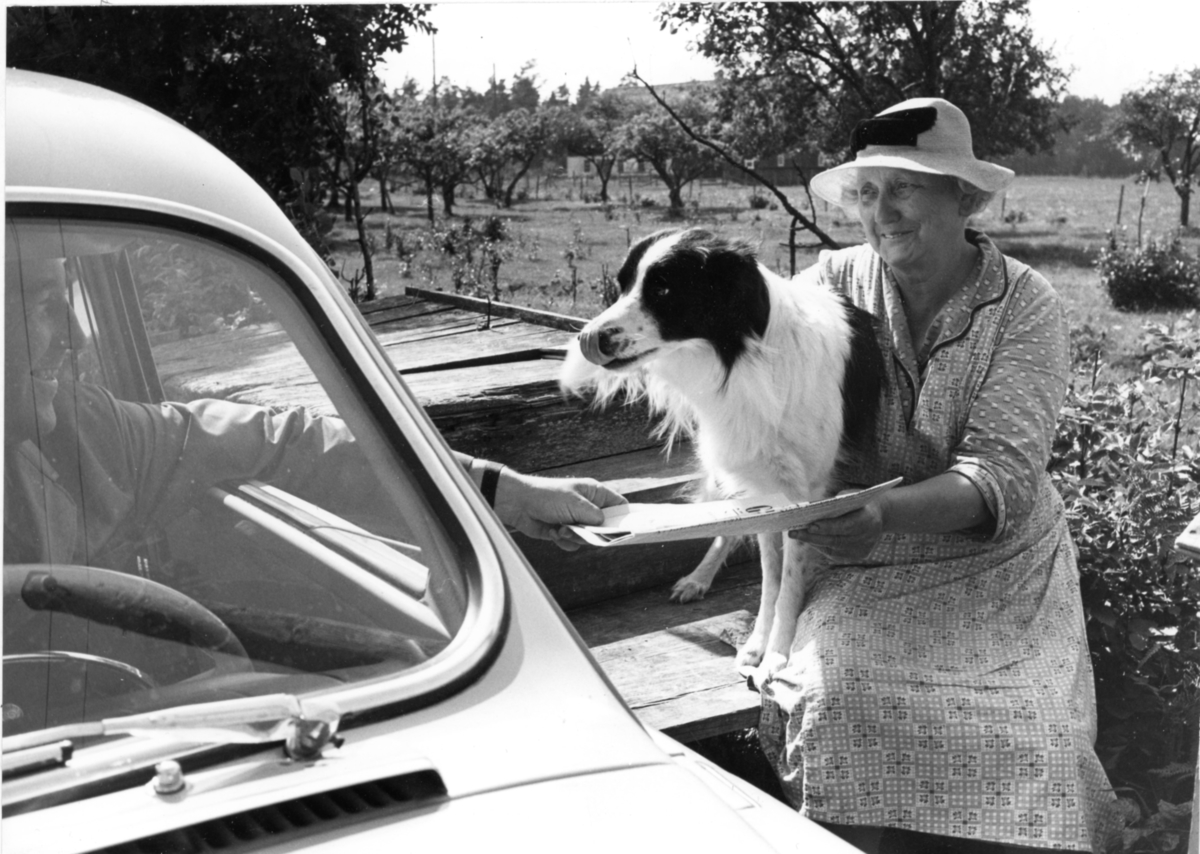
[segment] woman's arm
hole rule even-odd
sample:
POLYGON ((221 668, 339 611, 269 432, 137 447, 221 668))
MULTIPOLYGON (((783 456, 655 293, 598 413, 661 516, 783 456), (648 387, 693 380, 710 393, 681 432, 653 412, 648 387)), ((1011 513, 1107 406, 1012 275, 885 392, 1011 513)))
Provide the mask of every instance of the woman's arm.
POLYGON ((964 476, 955 472, 947 472, 916 484, 894 488, 861 509, 842 516, 821 520, 790 532, 792 538, 811 544, 824 554, 839 560, 851 560, 864 557, 871 552, 885 533, 937 534, 971 530, 991 530, 995 520, 978 488, 964 476))

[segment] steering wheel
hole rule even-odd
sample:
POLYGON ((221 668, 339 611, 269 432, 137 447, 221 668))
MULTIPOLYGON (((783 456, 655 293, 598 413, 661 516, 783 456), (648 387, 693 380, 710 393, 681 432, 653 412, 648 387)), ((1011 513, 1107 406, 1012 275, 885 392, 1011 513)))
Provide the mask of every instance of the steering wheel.
MULTIPOLYGON (((92 567, 55 564, 21 564, 3 566, 3 591, 6 627, 19 624, 15 610, 20 605, 34 612, 63 613, 143 636, 179 643, 211 653, 218 673, 254 671, 253 665, 242 643, 223 621, 195 600, 167 586, 138 576, 92 567)), ((12 639, 18 642, 12 645, 6 637, 6 648, 27 646, 27 639, 12 639)), ((47 650, 21 650, 43 652, 47 650)))

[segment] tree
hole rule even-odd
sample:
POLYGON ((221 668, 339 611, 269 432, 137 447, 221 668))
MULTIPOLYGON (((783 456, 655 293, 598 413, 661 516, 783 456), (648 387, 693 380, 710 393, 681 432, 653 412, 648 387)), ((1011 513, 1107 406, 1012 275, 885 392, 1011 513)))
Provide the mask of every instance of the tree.
MULTIPOLYGON (((671 116, 662 110, 652 108, 636 111, 617 131, 617 145, 623 154, 649 164, 667 187, 670 210, 677 215, 683 208, 682 189, 716 165, 716 156, 685 133, 671 116)), ((689 97, 676 110, 693 127, 704 127, 710 117, 705 104, 697 98, 689 97)))
POLYGON ((562 107, 542 108, 533 111, 523 108, 515 109, 494 119, 478 137, 473 155, 473 168, 485 189, 486 196, 505 208, 512 207, 516 186, 536 161, 541 158, 560 136, 563 116, 568 110, 562 107))
POLYGON ((906 2, 718 4, 683 4, 668 8, 660 18, 664 27, 698 25, 704 30, 697 43, 702 54, 718 62, 727 85, 740 94, 759 93, 777 116, 783 116, 796 139, 830 154, 844 156, 854 123, 904 99, 926 96, 944 97, 963 109, 972 124, 976 155, 988 158, 1024 149, 1033 152, 1051 147, 1057 126, 1054 106, 1067 78, 1049 52, 1035 44, 1028 23, 1028 0, 996 0, 992 2, 906 2))
POLYGON ((537 77, 532 72, 536 65, 536 61, 530 60, 523 64, 518 73, 514 75, 510 92, 510 104, 512 109, 522 109, 533 111, 538 108, 540 101, 540 95, 537 77))
MULTIPOLYGON (((378 163, 388 160, 382 155, 386 145, 387 125, 392 102, 375 77, 351 84, 339 83, 333 87, 334 101, 326 106, 324 120, 328 129, 334 167, 338 172, 332 176, 333 183, 340 185, 346 195, 347 205, 356 228, 357 240, 363 260, 363 272, 366 283, 365 301, 375 300, 376 292, 372 255, 373 249, 366 227, 366 213, 363 207, 359 188, 362 181, 373 174, 378 163)), ((353 287, 352 295, 358 298, 353 287)))
POLYGON ((599 95, 601 90, 599 83, 592 84, 589 77, 585 77, 585 81, 578 86, 575 102, 575 108, 577 111, 585 109, 593 98, 599 95))
POLYGON ((583 111, 573 113, 574 120, 564 121, 561 141, 568 154, 582 157, 592 165, 600 182, 600 201, 609 202, 607 189, 615 165, 622 157, 619 130, 629 116, 629 108, 626 102, 612 92, 606 92, 589 97, 583 111))
POLYGON ((390 157, 423 185, 426 197, 427 217, 432 225, 435 220, 433 201, 435 191, 440 192, 445 216, 452 216, 456 190, 469 174, 474 134, 483 121, 478 111, 462 105, 451 107, 439 104, 436 98, 431 97, 422 101, 401 98, 391 116, 388 140, 390 157))
POLYGON ((1068 94, 1056 108, 1061 124, 1070 128, 1057 131, 1053 150, 1033 155, 1025 153, 998 159, 999 163, 1021 174, 1062 175, 1125 177, 1139 172, 1138 159, 1123 149, 1112 133, 1113 116, 1117 110, 1098 98, 1083 98, 1068 94))
POLYGON ((1147 146, 1155 152, 1158 165, 1171 182, 1180 199, 1180 226, 1189 226, 1190 200, 1200 161, 1200 66, 1187 72, 1176 71, 1155 78, 1145 87, 1122 96, 1113 128, 1116 135, 1128 146, 1147 146))

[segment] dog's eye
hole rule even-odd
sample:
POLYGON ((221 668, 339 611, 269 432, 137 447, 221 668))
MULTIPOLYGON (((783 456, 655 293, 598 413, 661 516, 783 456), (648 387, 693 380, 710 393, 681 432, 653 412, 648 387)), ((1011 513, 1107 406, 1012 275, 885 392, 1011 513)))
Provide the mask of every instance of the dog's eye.
POLYGON ((669 295, 670 291, 670 285, 663 283, 655 283, 650 286, 650 292, 652 296, 659 297, 665 297, 669 295))

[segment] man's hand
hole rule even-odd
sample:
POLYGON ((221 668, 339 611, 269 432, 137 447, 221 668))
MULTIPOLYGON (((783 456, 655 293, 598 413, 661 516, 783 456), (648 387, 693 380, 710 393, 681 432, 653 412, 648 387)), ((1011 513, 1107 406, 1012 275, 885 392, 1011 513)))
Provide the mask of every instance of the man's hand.
POLYGON ((553 478, 524 475, 506 467, 500 473, 496 491, 495 510, 502 522, 529 536, 553 541, 563 550, 576 550, 582 542, 564 526, 568 524, 601 524, 603 520, 602 508, 625 503, 625 498, 594 479, 586 478, 553 478))

